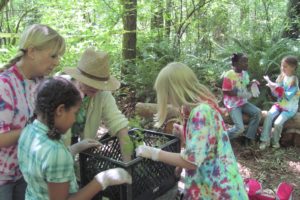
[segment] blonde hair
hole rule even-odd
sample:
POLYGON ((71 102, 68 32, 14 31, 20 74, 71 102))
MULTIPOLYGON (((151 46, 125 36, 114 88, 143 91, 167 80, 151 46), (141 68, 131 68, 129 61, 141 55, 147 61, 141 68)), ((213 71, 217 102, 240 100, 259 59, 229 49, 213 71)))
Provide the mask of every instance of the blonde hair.
POLYGON ((178 62, 170 63, 161 70, 158 75, 155 82, 154 89, 156 90, 157 96, 158 111, 156 115, 156 126, 160 127, 164 122, 167 116, 167 108, 168 102, 175 106, 179 107, 183 105, 191 106, 193 107, 199 104, 204 102, 208 103, 214 107, 218 108, 218 104, 216 99, 214 95, 204 85, 200 84, 194 72, 186 65, 178 62))
MULTIPOLYGON (((286 64, 294 69, 294 71, 295 73, 298 66, 298 61, 297 57, 293 56, 287 56, 283 58, 281 62, 282 63, 284 63, 285 61, 286 64)), ((282 82, 284 78, 284 74, 281 68, 281 72, 280 74, 276 80, 277 84, 278 83, 282 82)))
POLYGON ((19 46, 19 50, 15 56, 15 57, 10 60, 8 64, 7 64, 2 67, 7 69, 19 61, 26 53, 28 48, 35 48, 38 50, 42 50, 50 48, 52 49, 54 54, 63 55, 65 51, 65 42, 64 38, 60 35, 53 29, 46 25, 38 24, 34 24, 30 26, 23 32, 23 33, 20 38, 19 46))

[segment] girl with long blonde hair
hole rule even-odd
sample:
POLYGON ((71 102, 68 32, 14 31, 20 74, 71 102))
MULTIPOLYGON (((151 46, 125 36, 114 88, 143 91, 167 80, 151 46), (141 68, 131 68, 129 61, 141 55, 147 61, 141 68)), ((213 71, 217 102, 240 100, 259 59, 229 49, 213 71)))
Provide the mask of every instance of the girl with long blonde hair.
POLYGON ((157 116, 157 126, 162 125, 167 116, 167 105, 169 102, 173 106, 181 108, 183 112, 184 126, 181 128, 184 133, 185 143, 185 149, 180 153, 174 153, 163 151, 163 150, 147 146, 139 146, 136 150, 137 155, 143 157, 162 162, 186 169, 184 199, 222 199, 226 196, 226 199, 247 199, 247 194, 244 187, 243 181, 238 171, 236 160, 231 147, 227 133, 224 129, 224 123, 220 113, 216 98, 204 85, 200 84, 195 74, 189 67, 182 63, 174 62, 169 64, 161 70, 156 79, 154 87, 157 93, 158 112, 157 116))

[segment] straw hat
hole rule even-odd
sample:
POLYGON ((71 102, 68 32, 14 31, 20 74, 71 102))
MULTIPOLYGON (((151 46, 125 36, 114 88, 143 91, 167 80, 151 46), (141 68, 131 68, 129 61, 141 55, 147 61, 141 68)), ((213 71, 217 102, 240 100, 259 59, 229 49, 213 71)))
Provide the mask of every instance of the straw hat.
POLYGON ((120 82, 114 77, 110 75, 109 68, 109 58, 107 53, 105 52, 96 51, 92 48, 87 48, 81 57, 78 64, 76 68, 72 67, 63 69, 66 74, 68 74, 75 79, 91 87, 101 90, 107 90, 109 91, 118 89, 120 86, 120 82))

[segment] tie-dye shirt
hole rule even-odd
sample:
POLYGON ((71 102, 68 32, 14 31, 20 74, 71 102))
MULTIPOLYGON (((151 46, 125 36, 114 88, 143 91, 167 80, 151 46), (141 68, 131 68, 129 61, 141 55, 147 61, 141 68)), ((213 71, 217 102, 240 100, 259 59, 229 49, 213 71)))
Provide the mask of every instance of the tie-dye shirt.
MULTIPOLYGON (((12 66, 11 68, 0 74, 0 134, 5 134, 13 130, 19 129, 24 127, 28 119, 32 116, 33 112, 33 100, 34 96, 33 93, 36 83, 30 80, 25 80, 21 74, 17 66, 12 66)), ((21 176, 17 159, 17 145, 12 145, 6 148, 4 147, 0 148, 0 186, 9 182, 18 180, 21 176)))
POLYGON ((295 76, 284 76, 283 80, 277 84, 279 84, 279 87, 274 90, 273 93, 277 98, 278 98, 276 103, 275 103, 280 109, 294 113, 296 113, 298 109, 299 98, 300 94, 299 93, 298 78, 295 76), (282 94, 278 94, 280 93, 281 90, 282 92, 282 94))
POLYGON ((237 163, 228 137, 226 131, 224 131, 224 123, 220 113, 207 104, 202 103, 192 110, 188 119, 186 129, 186 149, 181 154, 182 158, 196 165, 198 169, 194 170, 186 170, 185 182, 185 190, 184 199, 189 200, 205 200, 212 199, 217 200, 222 199, 235 200, 246 200, 248 199, 242 178, 239 173, 237 163))
MULTIPOLYGON (((243 91, 247 90, 247 86, 249 83, 249 75, 247 71, 242 71, 241 73, 237 73, 233 70, 229 70, 224 74, 223 81, 222 90, 225 91, 243 91)), ((224 96, 223 101, 226 108, 230 111, 234 108, 239 107, 247 103, 247 99, 245 98, 240 97, 236 96, 231 96, 224 94, 224 96)))

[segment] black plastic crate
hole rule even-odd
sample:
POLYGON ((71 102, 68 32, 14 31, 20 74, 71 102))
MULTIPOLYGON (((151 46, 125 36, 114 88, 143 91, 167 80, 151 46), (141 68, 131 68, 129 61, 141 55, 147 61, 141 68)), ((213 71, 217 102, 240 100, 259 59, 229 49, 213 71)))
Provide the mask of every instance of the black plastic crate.
MULTIPOLYGON (((90 182, 97 173, 109 169, 119 167, 123 168, 131 174, 132 178, 132 185, 126 184, 115 186, 111 186, 100 192, 92 200, 100 200, 103 196, 107 197, 111 200, 149 200, 154 199, 160 196, 177 184, 178 178, 176 178, 174 173, 175 167, 162 163, 139 157, 135 158, 129 162, 124 163, 121 158, 120 148, 118 139, 115 137, 111 137, 100 140, 103 145, 100 149, 93 148, 80 153, 80 165, 81 183, 83 186, 90 182)), ((134 137, 136 131, 144 133, 143 142, 148 146, 155 146, 170 152, 180 152, 180 142, 178 138, 171 135, 148 130, 136 129, 129 130, 129 136, 134 137)))

